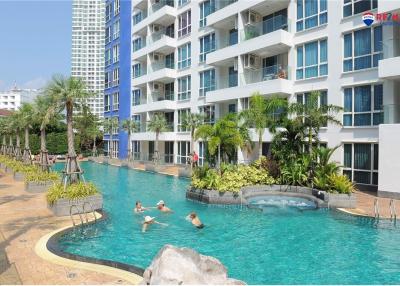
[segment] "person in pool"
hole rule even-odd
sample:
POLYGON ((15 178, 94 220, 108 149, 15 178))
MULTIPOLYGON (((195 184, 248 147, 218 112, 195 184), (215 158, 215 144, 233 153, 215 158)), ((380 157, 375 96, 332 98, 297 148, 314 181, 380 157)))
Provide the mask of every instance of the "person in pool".
POLYGON ((149 209, 150 208, 143 207, 141 202, 140 201, 136 201, 135 207, 134 210, 135 213, 141 213, 149 209))
POLYGON ((187 217, 187 218, 192 224, 193 225, 197 228, 200 229, 204 228, 204 224, 201 221, 198 216, 195 212, 191 212, 187 217))
POLYGON ((165 226, 168 226, 168 224, 161 223, 155 220, 155 217, 146 216, 145 215, 144 220, 142 224, 142 232, 146 232, 146 231, 151 224, 157 224, 165 226))
POLYGON ((172 210, 170 208, 166 207, 165 202, 162 200, 160 200, 157 204, 157 209, 162 212, 166 212, 167 213, 172 212, 172 210))

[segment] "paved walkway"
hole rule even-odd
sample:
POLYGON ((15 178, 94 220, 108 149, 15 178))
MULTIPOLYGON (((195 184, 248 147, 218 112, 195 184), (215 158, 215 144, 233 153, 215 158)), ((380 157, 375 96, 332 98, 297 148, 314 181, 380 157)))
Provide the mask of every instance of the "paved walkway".
POLYGON ((44 260, 37 255, 34 250, 36 244, 41 237, 50 232, 58 229, 62 227, 70 225, 70 221, 69 217, 60 218, 53 216, 46 206, 45 198, 45 194, 34 194, 28 193, 23 190, 23 183, 14 181, 9 174, 0 173, 0 280, 0 284, 117 284, 129 284, 125 281, 102 273, 57 265, 44 260))

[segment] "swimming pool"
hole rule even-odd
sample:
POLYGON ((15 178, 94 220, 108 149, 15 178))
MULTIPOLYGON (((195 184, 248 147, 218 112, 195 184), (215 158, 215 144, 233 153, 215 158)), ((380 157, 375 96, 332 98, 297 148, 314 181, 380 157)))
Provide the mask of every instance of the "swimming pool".
POLYGON ((66 252, 94 258, 111 260, 134 265, 144 268, 148 266, 154 256, 163 245, 168 244, 193 248, 203 254, 217 257, 228 269, 230 277, 243 280, 250 284, 400 284, 400 230, 388 222, 375 223, 371 220, 354 217, 322 209, 308 209, 292 207, 273 207, 264 212, 262 207, 248 208, 211 206, 185 200, 185 190, 189 184, 189 180, 85 162, 81 165, 85 171, 85 178, 92 181, 102 190, 104 198, 104 207, 108 215, 107 219, 89 227, 83 231, 71 231, 64 234, 59 241, 60 248, 66 252), (152 216, 156 216, 158 221, 169 224, 168 228, 153 224, 147 233, 141 233, 141 223, 143 216, 134 214, 132 210, 136 200, 141 200, 144 206, 154 206, 162 198, 175 212, 171 214, 161 214, 154 210, 147 212, 152 216), (195 229, 184 218, 191 211, 196 211, 206 226, 204 229, 195 229))

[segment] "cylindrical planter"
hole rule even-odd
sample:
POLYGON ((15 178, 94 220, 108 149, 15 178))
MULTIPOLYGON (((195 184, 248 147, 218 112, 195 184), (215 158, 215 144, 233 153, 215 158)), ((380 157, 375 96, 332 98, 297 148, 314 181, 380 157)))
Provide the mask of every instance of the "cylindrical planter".
POLYGON ((52 181, 46 181, 44 182, 25 182, 25 191, 32 193, 38 193, 47 192, 47 190, 55 183, 52 181))
POLYGON ((23 173, 19 172, 14 172, 14 180, 19 181, 24 181, 25 175, 23 173))
POLYGON ((103 199, 101 194, 96 194, 96 195, 85 197, 87 198, 77 199, 78 200, 61 199, 57 200, 53 205, 48 205, 48 208, 52 211, 54 215, 59 216, 70 216, 70 210, 74 214, 81 213, 81 214, 85 212, 89 213, 93 210, 101 210, 103 205, 103 199))

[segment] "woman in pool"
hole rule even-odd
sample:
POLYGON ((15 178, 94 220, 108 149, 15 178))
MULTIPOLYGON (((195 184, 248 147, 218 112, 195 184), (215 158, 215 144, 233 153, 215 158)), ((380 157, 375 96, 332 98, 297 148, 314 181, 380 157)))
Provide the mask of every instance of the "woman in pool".
POLYGON ((135 207, 134 210, 135 213, 141 213, 149 209, 150 208, 147 208, 143 207, 141 202, 140 201, 136 201, 135 207))
POLYGON ((161 200, 157 203, 157 208, 159 211, 169 213, 173 211, 170 208, 166 207, 164 202, 165 201, 161 200))
POLYGON ((144 219, 144 221, 142 225, 142 232, 146 232, 146 231, 149 226, 149 225, 153 224, 157 224, 165 226, 168 226, 168 224, 161 223, 155 220, 155 217, 145 216, 144 219))
POLYGON ((193 225, 197 228, 200 229, 204 228, 204 224, 201 222, 199 218, 195 212, 191 212, 187 217, 187 218, 192 224, 193 225))

